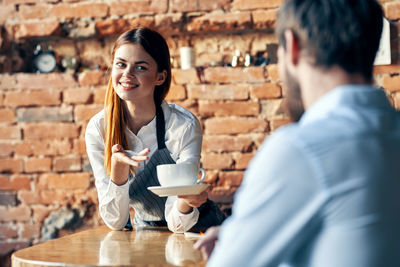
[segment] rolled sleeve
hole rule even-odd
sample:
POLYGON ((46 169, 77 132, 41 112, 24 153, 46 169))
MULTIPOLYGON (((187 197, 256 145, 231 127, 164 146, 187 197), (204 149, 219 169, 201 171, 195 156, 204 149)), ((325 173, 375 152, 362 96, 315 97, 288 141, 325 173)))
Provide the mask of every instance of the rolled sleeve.
POLYGON ((193 208, 192 212, 187 214, 182 214, 184 213, 179 212, 177 205, 178 199, 176 196, 168 197, 165 207, 165 216, 168 226, 169 230, 175 233, 183 233, 187 231, 193 227, 197 223, 199 216, 199 212, 197 208, 193 208))

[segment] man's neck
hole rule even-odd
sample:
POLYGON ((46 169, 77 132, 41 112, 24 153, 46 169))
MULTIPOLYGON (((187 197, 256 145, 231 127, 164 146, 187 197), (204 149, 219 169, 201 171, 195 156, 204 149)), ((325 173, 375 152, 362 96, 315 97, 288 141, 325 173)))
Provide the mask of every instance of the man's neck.
POLYGON ((339 67, 332 67, 328 69, 306 65, 302 68, 299 74, 299 80, 300 86, 302 90, 302 96, 304 107, 306 110, 315 102, 321 97, 330 91, 337 87, 348 84, 370 84, 362 75, 358 74, 350 74, 345 71, 339 67))

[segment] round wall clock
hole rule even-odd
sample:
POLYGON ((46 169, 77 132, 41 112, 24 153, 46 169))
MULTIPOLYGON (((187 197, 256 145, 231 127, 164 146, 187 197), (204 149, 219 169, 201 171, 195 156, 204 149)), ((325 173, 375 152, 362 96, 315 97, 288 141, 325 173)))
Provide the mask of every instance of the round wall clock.
POLYGON ((39 48, 35 50, 33 60, 33 68, 35 72, 44 73, 49 73, 54 71, 56 67, 56 61, 55 54, 53 50, 49 50, 45 51, 41 50, 40 47, 39 48))

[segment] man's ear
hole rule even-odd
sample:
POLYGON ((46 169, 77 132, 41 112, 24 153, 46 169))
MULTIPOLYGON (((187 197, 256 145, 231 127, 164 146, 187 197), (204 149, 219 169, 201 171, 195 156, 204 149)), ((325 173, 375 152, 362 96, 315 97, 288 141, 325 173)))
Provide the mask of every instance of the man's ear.
POLYGON ((299 40, 292 30, 286 30, 284 33, 284 35, 286 43, 286 53, 291 64, 293 64, 295 67, 298 64, 300 56, 300 47, 299 40))
POLYGON ((167 71, 166 70, 162 70, 164 71, 158 73, 157 75, 157 79, 155 84, 158 86, 164 83, 166 79, 167 75, 167 71))

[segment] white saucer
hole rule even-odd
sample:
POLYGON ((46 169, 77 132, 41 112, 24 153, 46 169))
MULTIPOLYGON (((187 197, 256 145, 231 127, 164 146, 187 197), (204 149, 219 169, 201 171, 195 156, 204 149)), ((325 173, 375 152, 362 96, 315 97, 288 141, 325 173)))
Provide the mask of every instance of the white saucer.
POLYGON ((179 195, 196 195, 201 193, 209 186, 211 186, 208 184, 198 184, 196 185, 180 186, 164 187, 160 186, 156 186, 148 187, 147 189, 151 191, 155 194, 161 197, 179 195))

